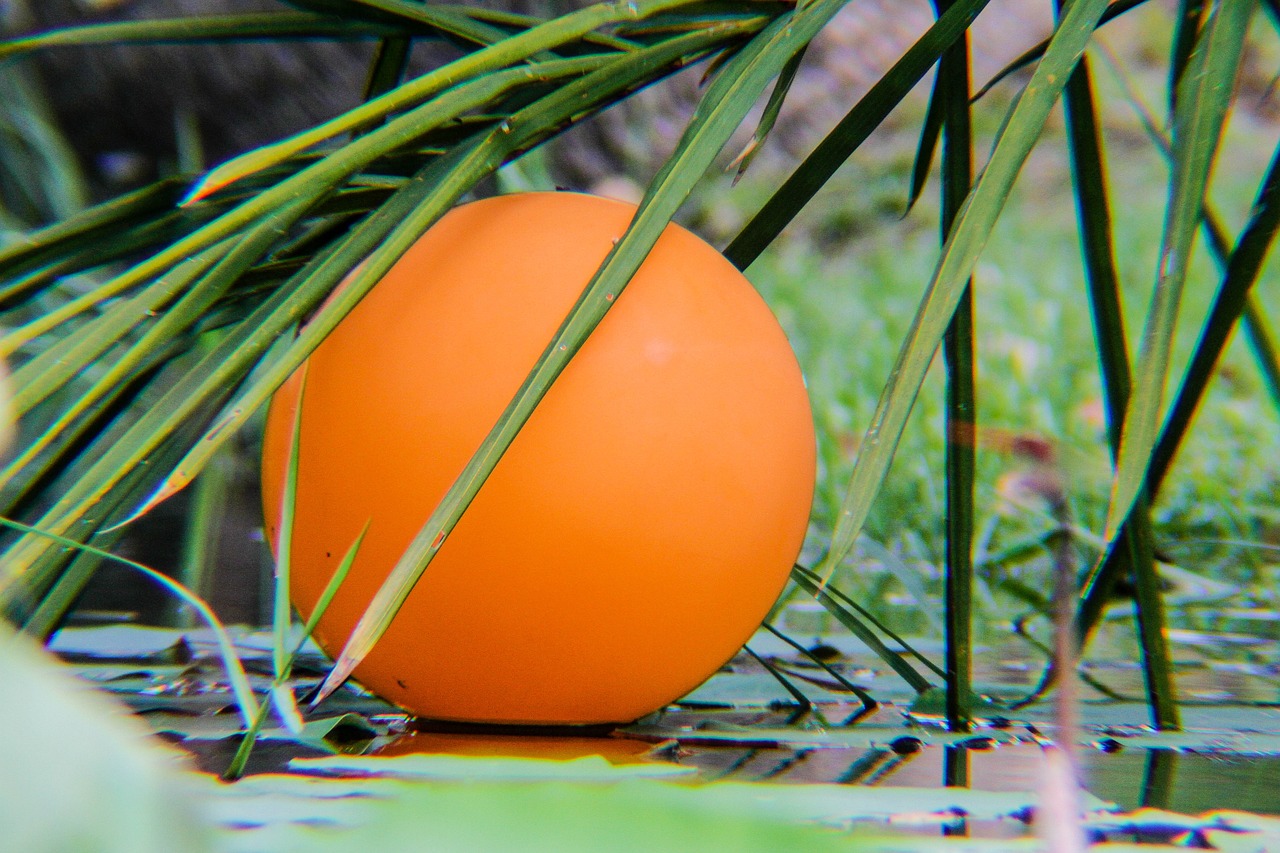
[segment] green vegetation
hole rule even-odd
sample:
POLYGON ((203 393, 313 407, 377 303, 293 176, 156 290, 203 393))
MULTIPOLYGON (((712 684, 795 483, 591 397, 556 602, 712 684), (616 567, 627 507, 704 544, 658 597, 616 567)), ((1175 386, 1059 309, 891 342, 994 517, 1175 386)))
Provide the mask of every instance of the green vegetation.
MULTIPOLYGON (((1280 180, 1267 172, 1268 129, 1232 103, 1243 57, 1276 54, 1277 7, 1243 2, 1141 8, 1144 42, 1161 60, 1116 70, 1107 51, 1085 51, 1104 21, 1143 3, 1064 3, 1060 26, 1026 68, 975 103, 965 32, 984 0, 938 1, 939 20, 809 154, 782 171, 755 166, 733 190, 708 175, 732 156, 730 141, 758 103, 766 104, 756 138, 767 139, 806 46, 842 8, 839 0, 786 4, 653 0, 592 6, 547 20, 477 9, 369 0, 329 0, 277 15, 89 27, 0 43, 6 73, 28 53, 65 43, 324 37, 350 22, 349 36, 379 40, 366 103, 321 125, 198 174, 180 174, 80 211, 79 181, 55 146, 21 145, 0 166, 24 178, 7 218, 54 221, 0 248, 0 351, 12 364, 21 442, 0 476, 0 512, 36 529, 0 539, 0 613, 30 633, 46 637, 59 624, 101 561, 100 553, 63 547, 66 538, 109 549, 123 527, 190 483, 427 225, 511 161, 676 70, 702 62, 710 78, 677 147, 649 182, 637 215, 494 428, 377 595, 321 691, 336 689, 385 629, 525 420, 620 292, 666 224, 682 210, 724 231, 726 256, 749 271, 791 331, 814 398, 823 460, 811 542, 795 577, 902 674, 917 668, 890 643, 892 629, 945 635, 946 717, 959 730, 969 725, 970 626, 981 639, 1001 632, 1011 611, 1047 614, 1051 551, 1065 528, 1079 560, 1078 634, 1088 640, 1120 585, 1131 593, 1153 723, 1179 726, 1167 641, 1170 570, 1157 570, 1157 551, 1195 574, 1240 584, 1240 604, 1263 600, 1277 523, 1277 364, 1266 315, 1280 293, 1272 266, 1262 267, 1280 218, 1280 180), (460 45, 459 59, 422 77, 402 80, 404 46, 421 37, 460 45), (918 165, 872 134, 898 108, 892 122, 921 127, 918 165), (893 221, 938 148, 940 175, 903 222, 893 221), (937 62, 948 68, 923 106, 910 93, 937 62), (1219 363, 1218 346, 1242 314, 1252 347, 1236 341, 1219 363), (1201 217, 1222 229, 1216 258, 1201 236, 1201 217), (1165 413, 1200 411, 1188 426, 1165 413), (915 609, 885 598, 907 590, 915 609), (341 296, 325 300, 351 271, 341 296)), ((7 103, 10 127, 37 127, 38 103, 7 103)), ((277 677, 285 674, 282 605, 277 608, 277 677)), ((1175 613, 1179 624, 1214 625, 1201 614, 1175 613)), ((919 672, 907 679, 923 694, 931 682, 919 672)))

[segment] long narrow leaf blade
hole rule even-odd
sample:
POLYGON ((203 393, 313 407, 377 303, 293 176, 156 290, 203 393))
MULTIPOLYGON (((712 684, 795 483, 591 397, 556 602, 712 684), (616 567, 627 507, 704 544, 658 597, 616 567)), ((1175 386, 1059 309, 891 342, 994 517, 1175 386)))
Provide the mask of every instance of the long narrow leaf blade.
POLYGON ((840 121, 724 250, 726 257, 740 269, 746 269, 812 198, 848 157, 892 111, 936 62, 942 51, 963 34, 989 0, 960 0, 943 14, 840 121))
POLYGON ((1062 19, 1040 63, 1000 133, 989 162, 956 219, 932 279, 899 354, 867 430, 833 534, 830 549, 819 571, 825 581, 848 554, 868 515, 873 500, 885 478, 907 419, 935 352, 967 286, 967 282, 1023 163, 1035 144, 1053 106, 1081 56, 1107 4, 1101 0, 1076 0, 1062 19))
POLYGON ((300 38, 335 39, 358 39, 397 34, 406 30, 391 24, 375 24, 339 19, 331 16, 292 12, 198 16, 182 18, 115 22, 62 28, 43 33, 0 41, 0 60, 6 60, 30 51, 69 46, 205 42, 300 38))
POLYGON ((273 671, 277 680, 284 675, 286 667, 286 655, 285 642, 292 619, 292 614, 290 602, 293 530, 296 506, 298 475, 298 463, 300 452, 302 402, 305 398, 306 382, 306 371, 304 367, 299 392, 299 404, 294 414, 289 443, 284 487, 282 491, 279 512, 279 522, 275 547, 275 561, 272 629, 273 643, 273 671))
POLYGON ((801 49, 789 60, 780 73, 754 133, 743 149, 731 163, 729 167, 737 169, 734 179, 735 185, 746 172, 776 122, 791 86, 803 61, 805 49, 801 49))
POLYGON ((1254 6, 1252 0, 1235 0, 1219 5, 1204 28, 1199 45, 1183 78, 1175 121, 1174 153, 1175 164, 1156 287, 1144 331, 1132 395, 1128 403, 1104 534, 1106 541, 1113 540, 1142 487, 1156 440, 1178 309, 1210 171, 1217 149, 1241 55, 1245 32, 1254 6))

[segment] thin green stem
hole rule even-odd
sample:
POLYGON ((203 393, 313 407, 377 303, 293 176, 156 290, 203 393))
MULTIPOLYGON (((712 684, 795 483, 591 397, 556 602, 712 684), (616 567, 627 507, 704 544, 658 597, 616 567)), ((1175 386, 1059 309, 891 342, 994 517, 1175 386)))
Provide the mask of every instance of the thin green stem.
MULTIPOLYGON (((948 725, 953 731, 967 731, 971 728, 972 614, 976 411, 974 365, 974 309, 971 277, 943 338, 943 353, 946 370, 946 522, 945 622, 946 630, 946 713, 948 725)), ((969 107, 970 70, 967 33, 945 51, 939 63, 937 97, 942 100, 943 124, 941 235, 944 245, 955 219, 969 193, 973 172, 972 134, 969 107)), ((940 15, 953 4, 948 0, 937 0, 940 15)))

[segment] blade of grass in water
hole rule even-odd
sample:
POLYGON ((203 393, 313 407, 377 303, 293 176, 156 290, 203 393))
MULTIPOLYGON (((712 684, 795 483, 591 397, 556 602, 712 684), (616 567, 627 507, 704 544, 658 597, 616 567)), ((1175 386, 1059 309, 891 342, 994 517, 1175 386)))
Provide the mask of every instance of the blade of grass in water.
MULTIPOLYGON (((1121 287, 1115 264, 1109 199, 1088 61, 1084 59, 1067 85, 1065 105, 1068 123, 1068 140, 1084 264, 1106 405, 1109 442, 1114 463, 1118 454, 1120 438, 1131 387, 1128 347, 1121 309, 1121 287)), ((1147 601, 1156 575, 1152 529, 1147 492, 1137 494, 1132 512, 1115 546, 1116 558, 1135 573, 1147 591, 1141 597, 1147 601)), ((1144 661, 1152 665, 1143 667, 1155 725, 1162 728, 1177 728, 1178 716, 1163 644, 1147 645, 1156 633, 1140 628, 1143 621, 1159 623, 1159 614, 1153 615, 1139 613, 1139 635, 1144 661)), ((1054 672, 1058 659, 1068 659, 1060 652, 1051 663, 1047 678, 1075 676, 1071 673, 1054 672)))
POLYGON ((710 86, 676 148, 647 191, 630 226, 606 258, 501 417, 403 555, 362 616, 317 695, 317 702, 342 683, 378 640, 491 471, 550 386, 615 301, 684 200, 768 84, 799 49, 805 45, 840 8, 843 0, 818 0, 771 23, 732 58, 710 86))
POLYGON ((742 648, 765 669, 787 692, 795 701, 802 711, 810 711, 814 709, 813 704, 803 692, 772 663, 762 657, 747 645, 742 648))
MULTIPOLYGON (((946 675, 945 670, 930 660, 899 635, 889 628, 872 613, 857 603, 853 598, 828 584, 825 591, 830 593, 830 599, 839 602, 842 607, 855 613, 861 619, 902 648, 910 656, 940 677, 945 679, 946 675)), ((798 564, 792 568, 793 580, 798 576, 804 576, 809 582, 817 582, 820 577, 812 570, 798 564)))
MULTIPOLYGON (((349 573, 369 528, 367 521, 330 578, 305 624, 299 642, 283 657, 271 683, 273 689, 283 686, 292 675, 292 667, 303 646, 349 573)), ((221 778, 226 781, 233 781, 242 777, 257 739, 266 721, 271 705, 263 703, 244 732, 236 752, 221 778)), ((291 514, 293 508, 286 505, 291 514)))
MULTIPOLYGON (((1202 28, 1181 79, 1174 117, 1174 170, 1156 285, 1144 330, 1133 388, 1125 413, 1103 538, 1114 545, 1120 530, 1135 508, 1145 512, 1148 471, 1156 443, 1177 315, 1193 242, 1201 219, 1203 202, 1229 102, 1253 5, 1248 1, 1217 6, 1202 28)), ((1128 546, 1134 553, 1135 585, 1148 694, 1159 728, 1178 728, 1179 720, 1166 639, 1160 583, 1140 537, 1143 531, 1130 529, 1128 546)), ((1107 562, 1105 553, 1090 575, 1098 577, 1107 562)))
MULTIPOLYGON (((972 620, 976 410, 974 364, 974 304, 970 277, 943 338, 943 353, 946 370, 945 470, 946 492, 946 549, 945 572, 946 714, 948 727, 954 731, 967 731, 971 728, 972 664, 971 646, 972 620)), ((972 182, 973 162, 972 135, 969 108, 970 66, 967 33, 944 52, 938 66, 939 85, 935 88, 943 132, 941 235, 944 245, 972 182)), ((950 0, 934 0, 940 15, 951 5, 950 0)))
POLYGON ((285 668, 285 643, 292 620, 290 597, 291 581, 290 572, 294 521, 296 504, 302 413, 302 403, 305 399, 306 379, 306 369, 304 365, 297 405, 292 423, 286 469, 286 478, 282 492, 277 535, 274 551, 275 555, 274 589, 272 617, 273 639, 273 665, 275 678, 280 678, 285 668))
POLYGON ((769 622, 764 622, 763 627, 778 638, 806 657, 809 661, 822 670, 846 691, 856 696, 863 704, 863 712, 869 712, 879 707, 879 703, 866 691, 851 682, 812 650, 806 647, 778 629, 769 622))
POLYGON ((839 621, 867 646, 874 653, 883 660, 919 694, 933 689, 934 685, 918 672, 904 657, 888 647, 867 622, 837 599, 832 588, 820 584, 818 578, 807 570, 803 571, 797 566, 792 575, 797 585, 813 596, 839 621))
POLYGON ((190 590, 167 576, 139 563, 97 548, 0 516, 0 525, 31 535, 44 536, 64 547, 91 553, 103 559, 110 560, 133 569, 178 597, 198 612, 214 633, 225 669, 243 721, 250 726, 260 707, 249 684, 247 675, 234 651, 234 647, 224 627, 207 604, 190 590))

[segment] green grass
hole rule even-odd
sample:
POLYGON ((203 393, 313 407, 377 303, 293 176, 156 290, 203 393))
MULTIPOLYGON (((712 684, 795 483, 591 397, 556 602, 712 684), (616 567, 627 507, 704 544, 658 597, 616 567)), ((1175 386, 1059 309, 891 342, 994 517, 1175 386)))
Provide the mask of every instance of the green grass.
MULTIPOLYGON (((979 441, 977 491, 978 560, 1054 525, 1036 499, 1011 500, 1006 481, 1028 465, 997 446, 1000 431, 1045 439, 1056 448, 1077 525, 1101 536, 1112 481, 1093 332, 1081 263, 1064 134, 1060 119, 1051 125, 1017 184, 975 274, 979 441)), ((910 182, 910 159, 898 140, 871 146, 872 155, 847 163, 792 227, 748 272, 787 329, 806 376, 820 437, 820 475, 810 548, 828 540, 860 440, 939 252, 936 230, 936 173, 916 209, 899 219, 910 182)), ((1202 542, 1219 538, 1274 546, 1280 475, 1274 462, 1280 423, 1251 355, 1238 335, 1231 345, 1154 509, 1158 544, 1187 570, 1252 587, 1265 581, 1258 568, 1276 558, 1264 550, 1202 542)), ((919 574, 940 609, 944 547, 943 376, 938 355, 865 532, 919 574)), ((1113 74, 1104 67, 1094 76, 1106 101, 1110 179, 1114 198, 1117 257, 1132 348, 1154 280, 1169 166, 1143 133, 1113 74)), ((1210 198, 1233 230, 1240 227, 1266 164, 1273 133, 1253 114, 1238 112, 1229 127, 1210 198)), ((1174 347, 1174 378, 1181 375, 1200 332, 1195 319, 1204 315, 1220 279, 1202 241, 1196 251, 1174 347)), ((840 587, 868 597, 866 605, 900 627, 927 627, 923 619, 901 611, 903 586, 862 558, 848 563, 838 579, 840 587)), ((1256 287, 1259 305, 1280 305, 1280 264, 1272 257, 1256 287)), ((1033 586, 1047 590, 1047 553, 1021 568, 1033 586)), ((1010 602, 990 589, 976 599, 993 615, 1010 602)), ((978 111, 999 116, 1003 106, 981 102, 978 111)), ((1097 546, 1082 540, 1082 551, 1092 559, 1097 546)), ((991 583, 997 576, 979 567, 979 578, 991 583)), ((988 628, 1006 630, 1000 619, 988 628)))

